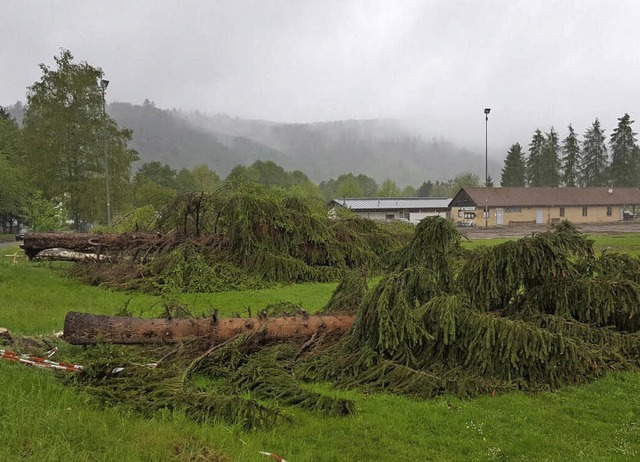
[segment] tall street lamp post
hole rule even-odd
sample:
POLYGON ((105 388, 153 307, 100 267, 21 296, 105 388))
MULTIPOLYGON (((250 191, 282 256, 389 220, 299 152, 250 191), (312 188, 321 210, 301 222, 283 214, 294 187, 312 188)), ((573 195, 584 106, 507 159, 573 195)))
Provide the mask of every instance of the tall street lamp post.
MULTIPOLYGON (((484 108, 485 120, 485 188, 489 188, 488 181, 488 116, 491 110, 490 108, 484 108)), ((489 191, 485 190, 485 205, 484 209, 485 223, 485 228, 488 228, 488 192, 489 191)))
POLYGON ((111 220, 110 197, 110 182, 108 162, 108 143, 106 121, 106 90, 109 84, 108 80, 100 79, 100 86, 102 90, 103 102, 103 131, 104 157, 106 180, 106 195, 107 217, 107 225, 111 228, 111 220))

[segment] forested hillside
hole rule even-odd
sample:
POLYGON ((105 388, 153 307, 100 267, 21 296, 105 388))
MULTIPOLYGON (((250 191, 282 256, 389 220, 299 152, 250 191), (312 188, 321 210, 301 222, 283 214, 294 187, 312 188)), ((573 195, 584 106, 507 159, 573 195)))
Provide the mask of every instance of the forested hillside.
POLYGON ((127 103, 113 103, 108 106, 108 113, 122 126, 133 130, 132 147, 138 151, 140 159, 138 165, 153 161, 157 161, 175 168, 192 168, 198 165, 206 164, 224 177, 238 164, 248 164, 260 159, 270 159, 283 164, 287 163, 286 156, 268 147, 238 136, 217 136, 193 125, 186 120, 181 112, 174 110, 162 110, 146 100, 144 105, 134 105, 127 103))
MULTIPOLYGON (((398 122, 390 120, 353 120, 306 124, 281 124, 267 121, 247 120, 221 115, 212 116, 157 108, 147 100, 142 106, 125 103, 113 103, 108 106, 108 112, 120 125, 133 130, 132 147, 138 151, 140 158, 139 164, 152 161, 166 163, 175 168, 190 167, 205 163, 224 178, 236 164, 248 165, 257 160, 272 160, 288 170, 301 170, 317 183, 349 172, 362 173, 382 182, 387 177, 401 184, 420 184, 425 181, 449 178, 462 171, 482 172, 484 168, 484 155, 457 148, 448 142, 440 140, 426 141, 404 129, 398 122)), ((499 170, 497 164, 489 170, 499 170)))

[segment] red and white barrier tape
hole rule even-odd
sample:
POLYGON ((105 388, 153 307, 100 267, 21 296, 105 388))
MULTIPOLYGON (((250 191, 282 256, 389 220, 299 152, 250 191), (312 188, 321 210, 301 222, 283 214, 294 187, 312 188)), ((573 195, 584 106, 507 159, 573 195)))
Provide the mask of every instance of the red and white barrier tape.
POLYGON ((56 348, 45 353, 43 358, 22 354, 18 354, 12 351, 0 349, 0 359, 4 359, 16 361, 25 364, 43 368, 48 368, 58 370, 62 370, 70 372, 76 372, 82 370, 84 366, 69 363, 55 362, 48 359, 58 350, 56 348))
POLYGON ((260 454, 266 456, 270 457, 277 461, 278 462, 286 462, 286 460, 285 460, 276 454, 262 451, 260 451, 260 454))

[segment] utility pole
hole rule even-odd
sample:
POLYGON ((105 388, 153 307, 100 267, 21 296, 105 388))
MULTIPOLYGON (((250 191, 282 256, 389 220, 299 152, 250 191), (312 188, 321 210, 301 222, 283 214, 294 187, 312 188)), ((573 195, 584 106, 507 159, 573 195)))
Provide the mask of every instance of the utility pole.
POLYGON ((112 223, 111 220, 110 197, 110 181, 108 161, 108 141, 106 121, 106 90, 109 84, 108 80, 100 79, 100 86, 102 90, 103 102, 103 135, 104 153, 104 157, 106 181, 106 196, 107 218, 107 224, 110 228, 112 223))
POLYGON ((484 108, 485 120, 485 189, 485 205, 484 209, 485 223, 485 228, 488 228, 488 190, 487 192, 488 184, 488 116, 491 110, 490 108, 484 108))

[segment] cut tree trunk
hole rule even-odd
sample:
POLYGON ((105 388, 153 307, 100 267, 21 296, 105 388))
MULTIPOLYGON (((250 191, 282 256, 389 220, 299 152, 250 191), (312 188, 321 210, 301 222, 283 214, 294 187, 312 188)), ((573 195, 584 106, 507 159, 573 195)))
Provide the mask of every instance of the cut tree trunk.
POLYGON ((38 260, 70 261, 75 262, 89 262, 108 261, 112 261, 112 258, 107 255, 102 254, 79 252, 56 248, 41 250, 33 259, 38 260))
POLYGON ((130 317, 118 317, 72 312, 68 312, 65 318, 63 339, 72 344, 116 343, 121 344, 145 344, 172 343, 200 339, 207 339, 213 344, 221 343, 243 333, 258 333, 266 339, 282 339, 312 335, 316 333, 345 333, 353 324, 356 315, 285 317, 263 318, 225 318, 175 319, 171 320, 161 318, 145 319, 130 317))
POLYGON ((88 252, 96 254, 101 254, 139 248, 147 248, 152 246, 161 242, 162 236, 150 233, 104 234, 58 233, 29 233, 24 236, 24 240, 22 246, 26 255, 30 260, 36 257, 42 251, 48 249, 57 248, 80 252, 88 252))

